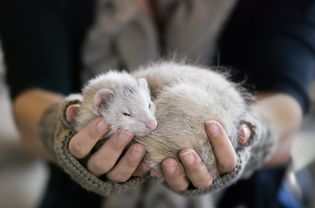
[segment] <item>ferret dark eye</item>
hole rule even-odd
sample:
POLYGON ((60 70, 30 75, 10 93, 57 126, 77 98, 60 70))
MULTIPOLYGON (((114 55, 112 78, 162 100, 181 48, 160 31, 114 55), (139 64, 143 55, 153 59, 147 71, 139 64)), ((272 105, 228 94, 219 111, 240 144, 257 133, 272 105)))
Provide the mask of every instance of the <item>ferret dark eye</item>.
POLYGON ((121 113, 125 116, 131 117, 131 114, 127 113, 121 113))
POLYGON ((151 109, 151 104, 149 104, 148 108, 151 109))

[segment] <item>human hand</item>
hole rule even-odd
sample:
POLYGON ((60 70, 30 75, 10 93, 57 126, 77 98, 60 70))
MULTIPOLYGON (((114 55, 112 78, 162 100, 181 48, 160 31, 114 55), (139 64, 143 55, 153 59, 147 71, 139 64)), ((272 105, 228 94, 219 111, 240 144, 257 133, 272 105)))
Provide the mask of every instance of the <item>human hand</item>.
MULTIPOLYGON (((148 172, 149 168, 142 160, 145 153, 144 147, 139 144, 133 144, 125 151, 126 148, 133 138, 132 132, 124 131, 115 132, 102 146, 102 147, 90 156, 89 155, 91 151, 96 144, 109 130, 109 125, 101 118, 96 118, 90 122, 87 126, 83 128, 71 138, 69 145, 69 151, 76 159, 82 159, 89 156, 87 163, 87 169, 96 176, 100 176, 105 174, 108 179, 117 182, 125 182, 132 176, 142 176, 148 172)), ((80 106, 78 103, 74 105, 70 105, 66 110, 66 118, 68 122, 72 122, 77 111, 80 106)))
MULTIPOLYGON (((185 191, 188 187, 191 182, 194 187, 201 189, 211 186, 213 182, 213 178, 207 169, 206 166, 196 152, 192 149, 187 148, 179 152, 179 157, 185 169, 186 177, 181 174, 178 162, 174 158, 169 158, 165 159, 162 163, 162 168, 166 182, 171 189, 176 192, 180 192, 185 191)), ((217 166, 221 174, 230 172, 234 170, 236 166, 237 162, 237 155, 224 129, 218 122, 214 121, 210 121, 205 124, 208 138, 213 148, 214 154, 217 160, 217 166)), ((242 123, 239 128, 239 144, 246 145, 251 135, 250 131, 248 126, 242 123)))

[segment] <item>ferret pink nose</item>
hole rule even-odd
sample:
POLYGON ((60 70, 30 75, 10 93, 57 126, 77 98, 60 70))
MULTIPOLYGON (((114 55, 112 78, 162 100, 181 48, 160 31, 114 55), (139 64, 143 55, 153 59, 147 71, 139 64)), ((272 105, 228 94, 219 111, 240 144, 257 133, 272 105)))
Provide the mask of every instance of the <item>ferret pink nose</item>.
POLYGON ((157 121, 156 120, 152 120, 145 123, 146 128, 151 129, 149 130, 153 130, 156 129, 157 125, 157 121))

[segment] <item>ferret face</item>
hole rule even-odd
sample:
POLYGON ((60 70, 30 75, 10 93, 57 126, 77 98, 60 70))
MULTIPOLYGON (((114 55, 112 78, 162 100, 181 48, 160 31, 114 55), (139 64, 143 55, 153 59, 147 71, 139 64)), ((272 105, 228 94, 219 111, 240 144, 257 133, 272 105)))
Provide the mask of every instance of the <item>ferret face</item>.
POLYGON ((104 89, 99 91, 95 96, 95 102, 98 107, 98 111, 111 125, 112 130, 115 131, 120 129, 129 130, 133 132, 137 136, 144 136, 157 127, 157 122, 154 115, 155 111, 155 106, 151 99, 151 97, 145 80, 142 79, 138 81, 137 86, 122 86, 121 88, 113 90, 104 89))

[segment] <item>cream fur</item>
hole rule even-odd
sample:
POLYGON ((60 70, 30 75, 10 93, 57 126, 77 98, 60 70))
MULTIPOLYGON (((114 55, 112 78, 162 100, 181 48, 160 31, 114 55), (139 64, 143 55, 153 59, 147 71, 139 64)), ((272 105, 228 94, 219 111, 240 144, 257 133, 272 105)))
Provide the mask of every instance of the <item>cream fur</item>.
POLYGON ((176 63, 172 62, 162 62, 141 69, 133 74, 138 78, 143 77, 147 80, 155 100, 156 108, 156 117, 158 121, 158 128, 144 137, 137 137, 136 140, 140 143, 144 145, 147 151, 146 160, 152 168, 160 171, 160 164, 165 158, 170 157, 178 158, 178 154, 181 149, 189 147, 195 149, 207 166, 207 167, 214 175, 218 174, 214 155, 205 131, 204 124, 210 120, 216 120, 222 124, 232 142, 233 146, 237 149, 238 131, 239 125, 244 117, 247 113, 248 107, 245 100, 232 82, 228 81, 223 75, 213 71, 209 68, 176 63))

